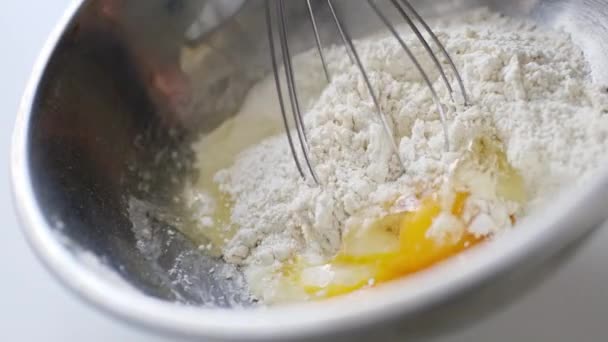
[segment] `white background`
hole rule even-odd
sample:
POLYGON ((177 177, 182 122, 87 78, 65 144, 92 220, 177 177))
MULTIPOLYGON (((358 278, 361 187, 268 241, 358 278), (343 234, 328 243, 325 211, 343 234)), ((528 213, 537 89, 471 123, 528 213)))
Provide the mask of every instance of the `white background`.
MULTIPOLYGON (((175 341, 146 333, 104 315, 77 299, 58 284, 38 262, 28 248, 18 227, 11 202, 8 169, 10 136, 20 97, 33 62, 47 35, 70 0, 3 0, 0 15, 0 108, 3 112, 0 116, 0 163, 0 208, 2 233, 0 237, 0 341, 91 341, 123 341, 138 342, 175 341)), ((446 336, 440 341, 502 341, 506 342, 521 341, 608 341, 608 228, 604 228, 595 235, 584 249, 555 275, 511 306, 454 336, 446 336)))

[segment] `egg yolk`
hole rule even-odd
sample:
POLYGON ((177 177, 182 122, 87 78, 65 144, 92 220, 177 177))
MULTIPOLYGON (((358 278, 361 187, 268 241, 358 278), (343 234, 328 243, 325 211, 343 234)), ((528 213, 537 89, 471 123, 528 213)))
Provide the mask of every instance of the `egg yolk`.
POLYGON ((331 262, 322 265, 308 266, 298 261, 284 272, 284 276, 291 279, 290 283, 299 285, 312 298, 327 298, 348 293, 361 288, 388 281, 424 269, 461 251, 480 242, 482 238, 477 238, 463 229, 460 233, 448 239, 438 240, 428 235, 435 219, 443 213, 449 213, 464 228, 461 217, 465 203, 468 197, 468 193, 456 193, 450 208, 443 209, 435 195, 423 199, 416 210, 389 215, 380 219, 365 229, 358 229, 345 233, 342 249, 331 262))

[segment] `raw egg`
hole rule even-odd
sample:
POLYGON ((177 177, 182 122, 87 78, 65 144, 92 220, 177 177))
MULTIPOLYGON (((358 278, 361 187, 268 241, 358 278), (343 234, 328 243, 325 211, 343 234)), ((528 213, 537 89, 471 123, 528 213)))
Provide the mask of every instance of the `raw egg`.
POLYGON ((438 199, 434 195, 424 198, 416 210, 393 214, 384 217, 364 229, 355 229, 347 232, 344 237, 342 249, 329 263, 311 266, 306 266, 301 263, 295 263, 285 275, 292 278, 292 284, 299 284, 308 295, 317 298, 327 298, 348 293, 361 288, 392 280, 423 269, 480 242, 483 238, 478 238, 466 232, 464 225, 460 218, 468 193, 457 193, 450 208, 442 208, 438 199), (453 224, 458 227, 441 227, 454 234, 444 239, 438 239, 428 234, 441 215, 448 215, 453 221, 448 220, 446 224, 453 224))

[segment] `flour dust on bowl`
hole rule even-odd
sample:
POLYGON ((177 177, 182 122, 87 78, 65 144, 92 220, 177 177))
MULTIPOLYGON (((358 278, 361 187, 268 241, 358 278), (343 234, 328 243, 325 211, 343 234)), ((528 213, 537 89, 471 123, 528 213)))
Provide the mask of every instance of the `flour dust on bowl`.
MULTIPOLYGON (((475 320, 510 301, 560 263, 565 248, 573 246, 602 222, 608 183, 603 166, 608 134, 608 80, 602 52, 607 49, 608 35, 599 24, 608 8, 603 1, 412 1, 450 55, 464 83, 466 102, 453 73, 440 74, 451 63, 422 30, 437 58, 437 64, 398 12, 393 1, 374 1, 426 73, 429 83, 368 2, 340 1, 250 1, 227 4, 221 1, 95 1, 73 4, 50 39, 35 69, 15 129, 11 164, 15 198, 28 240, 46 265, 65 284, 91 303, 133 323, 179 336, 236 340, 306 339, 355 334, 361 340, 440 334, 475 320), (298 173, 283 124, 275 83, 286 84, 285 70, 279 64, 275 80, 271 63, 266 11, 277 24, 276 9, 284 16, 297 102, 291 103, 295 89, 281 88, 287 113, 297 106, 301 112, 306 152, 317 179, 298 173), (346 49, 331 10, 340 15, 342 27, 354 40, 353 50, 346 49), (315 19, 316 36, 310 21, 311 9, 315 19), (367 75, 355 62, 354 50, 367 75), (315 42, 321 42, 323 59, 315 42)), ((278 62, 285 49, 276 39, 274 46, 278 62)), ((296 123, 290 120, 292 136, 296 136, 296 123)))

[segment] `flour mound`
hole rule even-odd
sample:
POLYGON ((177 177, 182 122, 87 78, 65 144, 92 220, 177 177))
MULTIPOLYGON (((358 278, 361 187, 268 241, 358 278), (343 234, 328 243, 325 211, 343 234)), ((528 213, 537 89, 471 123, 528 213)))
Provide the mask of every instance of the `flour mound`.
MULTIPOLYGON (((528 23, 480 10, 460 19, 437 24, 434 30, 452 56, 463 77, 471 105, 452 104, 436 69, 417 40, 404 30, 404 38, 431 78, 447 110, 450 151, 446 151, 442 125, 428 88, 395 39, 387 35, 357 42, 357 47, 383 111, 387 115, 405 168, 403 172, 376 112, 371 98, 359 71, 340 47, 328 48, 326 57, 333 79, 329 85, 318 84, 321 95, 302 100, 310 105, 305 117, 312 159, 322 186, 315 186, 300 178, 289 150, 285 133, 272 136, 239 153, 233 165, 218 172, 214 178, 222 191, 230 195, 234 203, 231 219, 238 230, 222 252, 228 262, 242 265, 253 273, 257 267, 277 268, 285 261, 297 255, 325 261, 340 249, 342 233, 354 216, 364 211, 371 220, 384 214, 384 205, 404 196, 409 196, 437 187, 453 161, 461 154, 472 139, 480 134, 494 134, 503 142, 509 162, 522 172, 530 201, 526 207, 529 211, 564 185, 581 181, 597 168, 608 146, 608 95, 589 82, 588 69, 582 53, 565 33, 545 31, 528 23)), ((300 69, 296 59, 295 69, 299 78, 324 82, 321 67, 300 69)), ((307 60, 317 58, 314 51, 299 57, 307 60)), ((446 60, 442 60, 445 69, 449 70, 446 60)))

